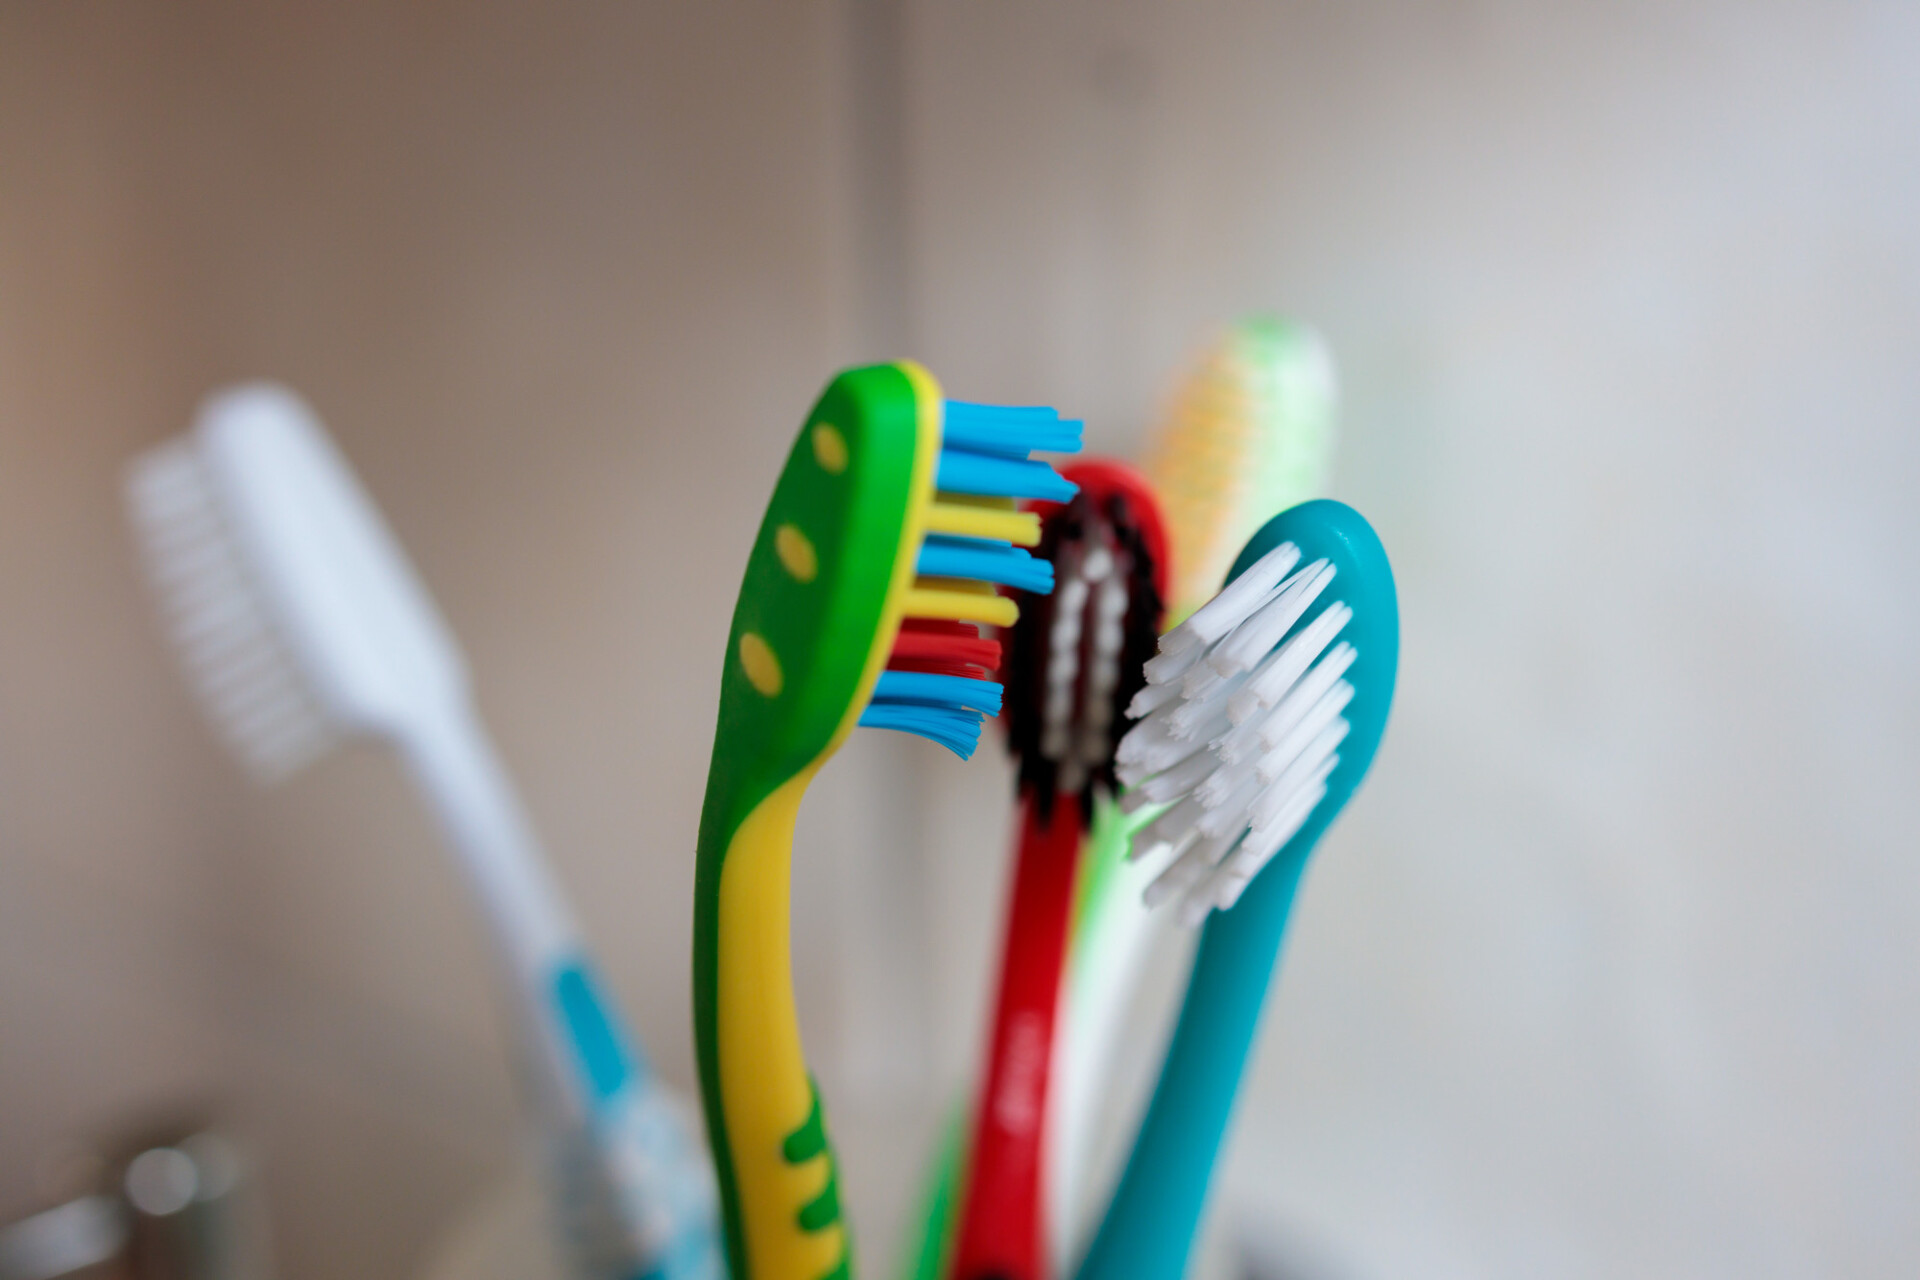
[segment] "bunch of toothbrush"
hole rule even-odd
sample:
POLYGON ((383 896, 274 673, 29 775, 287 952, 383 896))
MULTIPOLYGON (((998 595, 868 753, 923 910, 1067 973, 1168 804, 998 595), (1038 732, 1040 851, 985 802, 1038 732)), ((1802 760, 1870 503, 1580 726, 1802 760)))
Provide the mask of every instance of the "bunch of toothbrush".
POLYGON ((908 361, 851 370, 831 381, 801 425, 749 556, 729 638, 696 857, 693 1001, 705 1135, 655 1076, 598 985, 581 933, 473 708, 459 651, 395 541, 310 410, 287 390, 255 384, 213 396, 190 433, 141 457, 129 472, 129 503, 164 616, 207 711, 253 774, 273 782, 353 736, 395 745, 436 814, 488 927, 567 1275, 584 1280, 846 1280, 855 1268, 821 1096, 804 1058, 790 970, 789 898, 795 818, 812 777, 857 727, 917 733, 968 759, 988 718, 1002 717, 1018 774, 1011 892, 983 1072, 936 1164, 923 1225, 903 1270, 915 1280, 1177 1280, 1185 1271, 1305 862, 1368 770, 1388 717, 1397 663, 1397 603, 1385 551, 1358 512, 1325 497, 1335 414, 1332 365, 1317 336, 1294 325, 1255 320, 1230 328, 1181 386, 1141 468, 1101 459, 1056 466, 1032 455, 1079 453, 1081 426, 1052 410, 950 401, 927 371, 908 361), (1153 1091, 1116 1178, 1096 1158, 1127 1008, 1168 917, 1199 932, 1190 977, 1153 1091))

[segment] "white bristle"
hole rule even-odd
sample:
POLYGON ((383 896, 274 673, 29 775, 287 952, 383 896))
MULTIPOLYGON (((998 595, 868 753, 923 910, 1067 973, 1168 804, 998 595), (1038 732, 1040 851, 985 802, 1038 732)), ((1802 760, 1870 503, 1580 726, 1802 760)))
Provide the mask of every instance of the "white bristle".
POLYGON ((1197 825, 1202 835, 1211 837, 1230 834, 1246 827, 1249 807, 1263 795, 1260 780, 1250 771, 1232 781, 1224 796, 1217 805, 1207 806, 1205 813, 1197 825))
MULTIPOLYGON (((1170 658, 1176 658, 1197 648, 1203 654, 1206 647, 1190 629, 1177 626, 1160 637, 1157 643, 1157 650, 1160 655, 1170 658)), ((1200 654, 1194 654, 1195 661, 1200 654)))
POLYGON ((1189 703, 1209 699, 1219 687, 1231 679, 1234 673, 1220 671, 1208 662, 1200 662, 1189 669, 1179 680, 1179 696, 1189 703))
POLYGON ((1204 811, 1199 802, 1189 795, 1172 806, 1135 834, 1130 856, 1137 859, 1158 847, 1181 848, 1197 834, 1197 821, 1204 811))
POLYGON ((1175 633, 1186 632, 1192 640, 1210 646, 1224 637, 1256 610, 1292 570, 1299 560, 1299 551, 1291 543, 1278 546, 1257 561, 1175 629, 1175 633))
POLYGON ((1205 838, 1192 843, 1148 885, 1144 897, 1147 906, 1153 907, 1185 893, 1205 880, 1209 874, 1243 840, 1243 830, 1205 838))
POLYGON ((1208 780, 1217 770, 1215 759, 1209 751, 1197 750, 1186 760, 1144 781, 1130 793, 1128 799, 1136 809, 1145 804, 1167 803, 1187 793, 1208 780))
POLYGON ((1253 827, 1229 857, 1224 858, 1208 881, 1189 894, 1182 916, 1190 924, 1198 924, 1209 910, 1231 908, 1254 875, 1297 833, 1326 794, 1325 781, 1339 761, 1337 756, 1324 761, 1305 787, 1290 796, 1267 825, 1253 827))
POLYGON ((1127 709, 1127 716, 1132 719, 1141 719, 1180 695, 1180 687, 1178 683, 1146 684, 1134 696, 1127 709))
POLYGON ((1333 566, 1322 560, 1295 575, 1255 614, 1209 652, 1206 665, 1225 677, 1250 670, 1289 632, 1334 577, 1333 566))
POLYGON ((1058 763, 1068 755, 1072 735, 1079 672, 1082 619, 1089 584, 1080 574, 1076 556, 1062 555, 1056 565, 1059 578, 1047 640, 1047 661, 1043 676, 1041 730, 1037 749, 1044 758, 1058 763))
POLYGON ((1105 571, 1099 579, 1091 610, 1094 622, 1076 757, 1085 770, 1098 769, 1105 763, 1110 752, 1114 694, 1121 676, 1120 656, 1125 643, 1125 619, 1130 599, 1126 583, 1114 572, 1113 559, 1103 548, 1099 548, 1105 571))
POLYGON ((1056 558, 1056 585, 1045 651, 1039 753, 1056 766, 1055 786, 1062 793, 1077 793, 1108 761, 1112 751, 1113 698, 1122 675, 1121 656, 1126 644, 1126 620, 1130 599, 1126 557, 1098 538, 1063 546, 1056 558))
POLYGON ((1291 543, 1270 552, 1161 641, 1161 655, 1147 664, 1148 685, 1128 710, 1139 721, 1119 745, 1120 779, 1134 789, 1122 803, 1131 812, 1152 803, 1169 806, 1135 835, 1131 856, 1166 855, 1170 859, 1144 895, 1149 907, 1179 897, 1181 920, 1196 925, 1212 910, 1232 905, 1253 877, 1306 825, 1326 791, 1350 725, 1343 715, 1355 691, 1343 678, 1358 653, 1338 638, 1353 613, 1342 601, 1330 601, 1308 624, 1300 624, 1335 578, 1334 566, 1322 559, 1294 573, 1301 555, 1291 543))
POLYGON ((1357 651, 1343 642, 1332 650, 1303 677, 1295 687, 1282 697, 1279 703, 1263 715, 1256 715, 1234 730, 1234 735, 1248 730, 1256 753, 1270 751, 1332 689, 1344 684, 1340 679, 1357 656, 1357 651))
POLYGON ((1106 580, 1112 573, 1115 566, 1113 557, 1104 545, 1095 544, 1088 552, 1081 568, 1081 574, 1087 582, 1096 584, 1106 580))
POLYGON ((1243 813, 1250 826, 1269 827, 1284 809, 1288 798, 1311 787, 1314 775, 1329 760, 1334 758, 1336 750, 1349 731, 1348 721, 1340 719, 1323 729, 1305 744, 1300 752, 1274 771, 1270 782, 1263 781, 1255 799, 1243 813))
POLYGON ((1116 750, 1116 773, 1127 787, 1134 785, 1142 778, 1169 766, 1171 761, 1159 762, 1165 746, 1171 743, 1170 737, 1157 731, 1165 725, 1160 721, 1156 728, 1144 731, 1138 725, 1122 739, 1122 747, 1116 750))
POLYGON ((1327 607, 1312 623, 1290 638, 1261 663, 1239 689, 1227 709, 1235 724, 1243 722, 1262 708, 1274 706, 1333 640, 1351 617, 1351 610, 1340 601, 1327 607))
POLYGON ((1227 730, 1231 725, 1228 710, 1228 701, 1233 688, 1232 682, 1228 682, 1214 688, 1197 700, 1184 702, 1172 709, 1167 720, 1169 731, 1178 740, 1210 740, 1227 730))
POLYGON ((1342 682, 1314 704, 1295 726, 1277 740, 1274 746, 1256 761, 1253 767, 1263 783, 1271 784, 1296 760, 1307 753, 1311 744, 1332 726, 1347 724, 1340 717, 1353 693, 1352 685, 1342 682))
POLYGON ((1218 750, 1204 754, 1206 762, 1213 766, 1212 770, 1193 790, 1196 797, 1209 808, 1218 808, 1237 789, 1243 780, 1254 775, 1258 764, 1258 760, 1247 760, 1238 762, 1220 763, 1218 750))
POLYGON ((339 735, 312 694, 294 655, 289 651, 222 512, 221 502, 191 440, 179 440, 157 448, 135 461, 126 480, 130 514, 143 548, 147 575, 160 600, 160 612, 198 696, 215 725, 248 769, 264 781, 275 781, 295 771, 332 746, 339 735))
POLYGON ((1160 639, 1160 650, 1157 656, 1147 661, 1142 671, 1150 686, 1164 684, 1178 678, 1197 664, 1206 652, 1206 646, 1196 643, 1174 646, 1168 643, 1181 635, 1181 629, 1177 628, 1160 639))

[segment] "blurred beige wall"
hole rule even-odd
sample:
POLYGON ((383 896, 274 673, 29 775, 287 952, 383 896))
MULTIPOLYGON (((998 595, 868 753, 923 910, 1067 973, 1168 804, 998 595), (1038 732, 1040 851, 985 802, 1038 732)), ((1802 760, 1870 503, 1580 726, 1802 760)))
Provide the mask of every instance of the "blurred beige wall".
MULTIPOLYGON (((117 506, 118 469, 131 452, 181 430, 202 393, 233 377, 279 376, 311 397, 421 568, 469 652, 480 700, 627 1009, 670 1078, 691 1080, 685 969, 691 849, 721 646, 739 565, 795 417, 838 364, 912 351, 964 396, 1046 400, 1086 415, 1097 447, 1133 448, 1170 376, 1213 322, 1276 307, 1326 328, 1349 391, 1337 492, 1372 515, 1396 557, 1407 629, 1399 708, 1375 778, 1316 863, 1217 1204, 1210 1269, 1240 1244, 1313 1276, 1910 1275, 1920 1268, 1920 786, 1920 684, 1904 654, 1920 622, 1920 77, 1920 22, 1903 6, 1580 6, 936 5, 850 4, 421 9, 94 5, 0 9, 0 1056, 0 1214, 36 1203, 66 1141, 171 1098, 215 1098, 252 1134, 266 1164, 285 1275, 400 1277, 513 1157, 515 1129, 474 927, 422 812, 382 753, 350 751, 270 794, 251 791, 202 727, 150 624, 117 506)), ((883 1266, 938 1107, 971 1064, 1000 889, 1004 768, 867 740, 836 762, 806 814, 796 930, 804 1017, 835 1109, 868 1270, 883 1266)))

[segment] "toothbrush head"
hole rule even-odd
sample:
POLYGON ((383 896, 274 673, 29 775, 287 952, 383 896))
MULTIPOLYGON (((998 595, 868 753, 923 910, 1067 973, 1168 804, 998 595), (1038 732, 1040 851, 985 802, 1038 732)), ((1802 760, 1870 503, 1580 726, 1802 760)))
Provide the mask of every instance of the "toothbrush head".
POLYGON ((1169 806, 1134 836, 1132 856, 1167 860, 1146 893, 1149 906, 1180 896, 1182 921, 1196 925, 1214 909, 1231 907, 1260 868, 1291 846, 1304 856, 1340 811, 1369 768, 1385 727, 1397 670, 1398 614, 1391 569, 1376 535, 1359 513, 1339 502, 1317 499, 1270 519, 1243 550, 1221 592, 1162 638, 1128 713, 1139 720, 1119 746, 1118 776, 1132 788, 1123 806, 1169 806))
POLYGON ((1081 491, 1065 504, 1036 504, 1043 521, 1039 555, 1054 566, 1057 581, 1052 595, 1022 599, 1020 620, 1010 629, 1006 679, 1014 691, 1006 715, 1009 746, 1020 760, 1020 786, 1034 796, 1044 822, 1057 796, 1074 797, 1089 821, 1095 791, 1114 794, 1113 754, 1126 727, 1125 708, 1143 684, 1142 666, 1151 657, 1162 616, 1167 574, 1166 539, 1157 501, 1145 478, 1125 463, 1091 458, 1061 470, 1081 491))
POLYGON ((1230 326, 1217 335, 1179 383, 1145 455, 1144 470, 1164 503, 1174 557, 1174 577, 1169 602, 1172 619, 1179 621, 1211 595, 1235 553, 1269 515, 1325 493, 1336 435, 1337 385, 1333 359, 1325 341, 1306 325, 1258 316, 1230 326))
POLYGON ((124 481, 129 510, 166 626, 207 711, 245 764, 261 781, 277 781, 331 748, 346 734, 388 732, 422 701, 460 697, 466 680, 462 658, 406 558, 310 408, 285 387, 256 382, 222 391, 203 403, 192 431, 136 457, 124 481))
POLYGON ((825 761, 856 725, 917 733, 967 759, 977 746, 984 718, 1000 713, 1003 689, 990 676, 999 663, 1000 645, 981 636, 979 626, 1011 627, 1020 609, 997 585, 1039 595, 1052 590, 1053 566, 1024 549, 1040 542, 1040 517, 1014 508, 1015 499, 1067 500, 1076 489, 1045 462, 1029 460, 1030 451, 1078 451, 1081 425, 1044 408, 999 408, 944 400, 930 374, 905 362, 852 370, 837 377, 816 403, 780 475, 748 564, 735 613, 722 688, 719 732, 730 753, 716 762, 709 789, 723 783, 741 813, 777 786, 825 761))

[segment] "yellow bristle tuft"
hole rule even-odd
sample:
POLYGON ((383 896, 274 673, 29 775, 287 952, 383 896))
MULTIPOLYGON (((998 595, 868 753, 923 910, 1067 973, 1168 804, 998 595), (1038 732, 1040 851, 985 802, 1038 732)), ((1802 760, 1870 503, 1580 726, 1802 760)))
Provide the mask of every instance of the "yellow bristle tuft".
POLYGON ((984 590, 971 589, 976 585, 945 580, 920 579, 906 593, 903 604, 903 614, 912 617, 972 622, 1001 627, 1011 627, 1018 619, 1019 611, 1015 601, 994 593, 983 584, 976 584, 984 590))
POLYGON ((926 531, 931 533, 1002 540, 1028 547, 1039 545, 1040 523, 1037 513, 992 508, 960 502, 947 495, 942 495, 927 506, 926 531))

